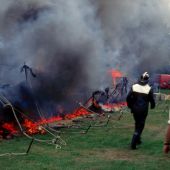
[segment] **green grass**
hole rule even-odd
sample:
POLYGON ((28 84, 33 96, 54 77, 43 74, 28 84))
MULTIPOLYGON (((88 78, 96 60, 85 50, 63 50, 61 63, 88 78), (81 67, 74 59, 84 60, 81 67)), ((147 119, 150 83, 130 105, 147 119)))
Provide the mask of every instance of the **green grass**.
MULTIPOLYGON (((61 136, 68 144, 60 149, 55 149, 53 146, 34 142, 29 154, 25 156, 8 156, 0 157, 0 170, 147 170, 170 170, 170 154, 164 155, 162 151, 164 137, 167 125, 168 113, 167 109, 170 104, 170 102, 160 102, 155 110, 151 110, 147 118, 145 129, 142 137, 143 143, 138 150, 133 151, 129 149, 129 145, 134 128, 134 122, 131 114, 126 112, 120 121, 116 121, 112 119, 108 127, 97 128, 93 128, 86 134, 64 134, 61 136)), ((11 152, 24 152, 27 148, 29 141, 26 137, 19 137, 8 141, 2 141, 0 144, 0 153, 11 152)), ((48 139, 48 135, 42 137, 48 139)))
POLYGON ((161 89, 160 92, 166 94, 170 94, 170 90, 168 89, 161 89))

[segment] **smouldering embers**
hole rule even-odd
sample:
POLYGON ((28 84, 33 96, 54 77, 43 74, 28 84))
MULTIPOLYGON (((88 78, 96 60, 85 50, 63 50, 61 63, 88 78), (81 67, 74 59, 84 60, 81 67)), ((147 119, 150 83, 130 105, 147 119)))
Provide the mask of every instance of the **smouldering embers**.
MULTIPOLYGON (((93 113, 89 111, 84 108, 80 107, 73 112, 74 113, 67 114, 64 116, 55 116, 48 119, 42 118, 40 121, 34 122, 33 121, 28 119, 24 119, 22 126, 25 130, 25 132, 29 134, 29 135, 40 134, 46 134, 46 131, 41 127, 44 125, 46 125, 52 123, 58 123, 62 120, 71 120, 80 117, 86 116, 91 114, 93 113)), ((2 126, 3 128, 9 132, 9 134, 14 135, 19 133, 19 131, 16 125, 13 124, 15 123, 4 123, 2 126)), ((115 110, 119 108, 119 109, 126 106, 126 103, 124 102, 123 102, 116 104, 111 104, 105 105, 102 107, 106 109, 104 110, 113 111, 114 108, 115 110)), ((1 129, 0 134, 0 136, 3 132, 1 129)))

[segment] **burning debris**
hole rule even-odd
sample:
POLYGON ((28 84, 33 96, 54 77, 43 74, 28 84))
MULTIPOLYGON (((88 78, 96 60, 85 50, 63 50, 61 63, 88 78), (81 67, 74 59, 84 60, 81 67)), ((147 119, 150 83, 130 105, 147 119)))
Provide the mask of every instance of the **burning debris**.
MULTIPOLYGON (((120 90, 117 85, 116 87, 111 93, 109 88, 106 88, 103 92, 102 90, 94 91, 92 95, 88 101, 84 105, 80 103, 78 108, 73 111, 73 113, 62 115, 54 116, 49 118, 45 118, 41 111, 39 105, 35 102, 36 109, 40 119, 35 121, 30 118, 30 116, 24 113, 23 108, 19 109, 14 105, 2 94, 0 96, 0 103, 2 104, 2 108, 8 108, 7 111, 8 114, 13 117, 12 121, 8 122, 1 122, 0 132, 0 136, 4 139, 10 139, 17 134, 22 134, 31 140, 27 150, 25 153, 11 153, 1 154, 0 156, 11 155, 24 155, 28 154, 34 141, 41 142, 48 144, 53 145, 58 149, 66 145, 66 142, 59 136, 63 133, 62 128, 72 130, 68 133, 77 133, 86 134, 92 128, 106 127, 111 119, 111 115, 106 114, 106 112, 113 112, 117 110, 114 108, 119 108, 120 114, 117 119, 119 121, 123 114, 123 107, 126 107, 126 104, 110 102, 110 98, 114 96, 116 90, 120 90), (46 140, 39 139, 34 135, 39 134, 43 135, 47 133, 52 136, 52 139, 46 140), (71 120, 71 125, 60 124, 60 122, 65 120, 71 120), (77 132, 71 131, 75 129, 81 130, 77 132), (78 121, 78 118, 82 119, 78 121)), ((28 75, 29 73, 35 77, 33 72, 31 68, 25 64, 22 68, 25 72, 27 85, 30 81, 30 89, 32 89, 32 85, 31 80, 28 75)), ((64 110, 60 108, 60 112, 64 110)), ((123 94, 121 92, 120 96, 123 94)), ((123 86, 124 88, 124 83, 123 86)))
MULTIPOLYGON (((11 118, 13 115, 13 119, 4 123, 0 123, 4 126, 1 127, 1 136, 3 136, 3 138, 8 138, 9 135, 13 136, 14 135, 20 131, 13 124, 13 122, 18 123, 18 121, 26 133, 30 135, 38 134, 44 134, 47 132, 42 127, 54 122, 58 122, 62 120, 69 120, 74 119, 78 117, 83 117, 92 114, 97 114, 102 115, 106 113, 117 111, 126 106, 126 104, 123 100, 121 103, 122 98, 118 98, 123 96, 122 93, 122 87, 124 88, 125 84, 124 85, 124 80, 125 78, 123 76, 123 82, 121 78, 121 80, 111 92, 111 89, 107 88, 103 91, 102 90, 94 91, 89 99, 84 105, 80 104, 81 105, 72 112, 74 113, 64 113, 63 115, 63 109, 59 109, 60 114, 56 116, 52 116, 49 118, 45 118, 44 114, 41 111, 40 107, 33 97, 33 92, 29 93, 30 92, 26 90, 22 91, 27 96, 21 99, 24 100, 29 100, 24 102, 29 102, 30 99, 33 103, 28 105, 29 109, 33 107, 33 105, 35 110, 36 108, 36 112, 39 116, 38 120, 35 120, 36 116, 36 115, 32 117, 34 118, 29 117, 32 115, 25 114, 24 107, 20 107, 23 105, 17 105, 17 104, 16 100, 12 106, 12 107, 17 115, 17 116, 19 120, 17 121, 11 110, 11 106, 8 110, 7 113, 11 118), (114 95, 118 93, 120 95, 114 95), (6 137, 4 137, 4 134, 6 134, 6 137), (121 88, 117 88, 119 87, 119 85, 121 88), (122 82, 121 86, 120 85, 122 82), (115 100, 112 99, 114 98, 115 100)), ((24 65, 21 70, 21 71, 25 71, 26 81, 28 86, 31 91, 32 89, 32 85, 31 80, 29 76, 30 75, 37 76, 33 72, 31 68, 25 64, 24 65)), ((6 105, 2 102, 8 103, 8 101, 5 96, 4 98, 2 95, 1 100, 2 106, 6 105)), ((126 89, 124 92, 125 92, 126 95, 126 89)))
MULTIPOLYGON (((70 1, 52 0, 29 0, 25 1, 19 0, 13 2, 3 0, 0 12, 0 38, 1 72, 0 77, 1 83, 0 94, 1 103, 0 107, 1 111, 0 120, 1 124, 0 129, 0 136, 6 139, 11 138, 19 132, 27 136, 32 140, 35 134, 43 134, 47 133, 51 134, 54 138, 50 140, 49 144, 57 144, 59 137, 55 135, 53 129, 49 125, 55 122, 57 127, 59 121, 72 120, 82 117, 88 122, 89 116, 92 123, 85 123, 88 130, 94 124, 100 119, 104 119, 101 125, 107 124, 111 118, 106 115, 115 112, 120 112, 126 106, 125 99, 130 81, 122 72, 112 69, 118 65, 132 78, 148 67, 152 73, 157 68, 161 67, 169 61, 168 55, 169 51, 169 40, 166 35, 169 31, 169 25, 162 14, 166 11, 170 17, 167 7, 163 2, 162 9, 158 3, 153 1, 147 2, 140 0, 132 4, 129 0, 123 3, 117 0, 107 2, 100 0, 74 0, 70 1), (18 67, 20 67, 21 63, 24 63, 20 71, 25 73, 26 82, 23 82, 23 75, 18 76, 18 67), (112 84, 107 80, 108 76, 108 69, 112 79, 112 84), (150 67, 153 60, 153 55, 155 58, 155 63, 150 67), (99 87, 110 87, 103 90, 99 87), (153 6, 158 10, 150 10, 153 6), (90 116, 96 114, 97 119, 90 116), (5 120, 6 116, 12 119, 5 120), (152 11, 149 15, 147 11, 152 11), (143 13, 144 17, 139 16, 143 13), (28 65, 23 62, 27 61, 28 65), (77 107, 77 103, 81 104, 77 107), (30 64, 34 70, 29 66, 30 64)), ((61 143, 65 143, 60 139, 61 143)))

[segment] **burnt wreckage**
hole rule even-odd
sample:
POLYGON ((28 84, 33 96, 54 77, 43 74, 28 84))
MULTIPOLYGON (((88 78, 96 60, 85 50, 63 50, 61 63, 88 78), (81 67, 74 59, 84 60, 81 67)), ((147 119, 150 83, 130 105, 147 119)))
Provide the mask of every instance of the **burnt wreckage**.
MULTIPOLYGON (((25 72, 26 82, 20 89, 21 95, 24 88, 24 95, 19 99, 26 103, 20 105, 20 101, 11 102, 13 98, 7 97, 10 92, 6 93, 2 90, 0 96, 0 109, 1 113, 0 120, 0 135, 5 139, 11 139, 14 134, 18 133, 18 131, 25 136, 30 139, 30 143, 25 153, 9 153, 1 154, 0 156, 9 155, 21 155, 28 154, 34 141, 41 142, 48 144, 53 145, 57 148, 61 148, 61 146, 65 146, 66 142, 61 138, 61 134, 66 133, 75 133, 86 134, 91 128, 106 127, 111 119, 111 115, 114 111, 114 107, 112 107, 108 104, 113 104, 117 103, 121 101, 123 96, 121 92, 126 93, 127 89, 127 79, 125 84, 124 80, 117 84, 116 87, 111 89, 107 88, 104 90, 98 90, 93 92, 91 96, 84 104, 80 103, 77 109, 73 113, 74 119, 69 122, 72 122, 68 124, 62 123, 58 123, 55 125, 51 125, 49 121, 45 117, 42 112, 38 103, 33 96, 33 92, 27 94, 25 99, 25 91, 32 90, 32 86, 30 76, 35 78, 36 76, 32 69, 24 63, 23 67, 21 68, 21 72, 25 72), (47 140, 39 139, 30 133, 25 125, 25 120, 33 121, 32 122, 31 126, 35 126, 36 129, 36 133, 48 133, 52 138, 47 140), (25 114, 25 111, 28 111, 30 106, 32 107, 33 105, 40 119, 39 123, 34 120, 29 114, 25 114), (28 99, 31 103, 24 101, 28 99), (81 114, 77 114, 78 112, 82 112, 81 114)), ((120 113, 117 119, 118 121, 122 117, 124 110, 122 109, 125 104, 121 105, 120 113)), ((69 118, 69 115, 66 114, 64 117, 57 119, 61 120, 69 118)))

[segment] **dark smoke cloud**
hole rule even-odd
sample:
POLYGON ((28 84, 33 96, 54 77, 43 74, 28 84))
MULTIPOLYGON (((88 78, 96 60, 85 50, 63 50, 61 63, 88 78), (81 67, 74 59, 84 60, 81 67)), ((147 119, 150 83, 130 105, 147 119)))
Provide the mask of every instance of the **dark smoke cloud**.
POLYGON ((99 24, 95 17, 95 12, 94 7, 89 1, 75 0, 68 1, 58 0, 32 0, 24 1, 18 0, 13 2, 0 0, 3 5, 0 10, 1 14, 0 23, 0 51, 2 67, 1 68, 1 83, 6 84, 4 83, 16 84, 25 80, 24 74, 19 72, 20 68, 25 62, 35 70, 38 77, 33 80, 33 88, 35 97, 41 100, 42 105, 46 102, 74 102, 83 98, 88 89, 94 89, 101 85, 102 79, 99 75, 103 75, 104 71, 102 66, 105 61, 104 47, 101 30, 99 28, 99 24))
POLYGON ((26 0, 28 1, 17 0, 13 1, 9 0, 0 0, 1 5, 0 10, 0 78, 1 84, 17 84, 25 79, 24 74, 20 73, 19 69, 25 62, 29 65, 36 71, 37 77, 33 82, 35 96, 42 99, 60 102, 75 100, 72 93, 84 93, 89 89, 95 89, 105 87, 108 79, 107 74, 108 70, 112 68, 117 68, 124 72, 129 76, 135 76, 144 71, 152 72, 169 64, 169 56, 170 26, 169 22, 170 18, 170 5, 168 0, 135 0, 137 1, 129 0, 69 0, 65 1, 61 0, 26 0))
MULTIPOLYGON (((86 84, 90 83, 91 88, 95 86, 99 79, 95 76, 99 72, 101 72, 99 68, 101 68, 100 61, 104 60, 103 55, 104 48, 101 35, 101 30, 99 30, 97 21, 95 21, 95 11, 93 6, 88 2, 74 0, 65 2, 58 0, 52 0, 44 1, 36 0, 31 0, 24 2, 20 0, 14 1, 15 2, 1 0, 4 5, 1 11, 0 29, 1 33, 1 55, 5 64, 11 64, 16 67, 25 62, 38 70, 40 70, 55 75, 60 72, 59 67, 64 64, 68 65, 67 61, 74 60, 72 67, 78 67, 82 69, 78 72, 80 73, 84 72, 89 78, 86 84), (81 66, 77 66, 76 61, 79 65, 81 62, 81 66)), ((16 78, 19 76, 12 76, 16 78)), ((81 73, 80 75, 80 81, 81 79, 81 73)))

